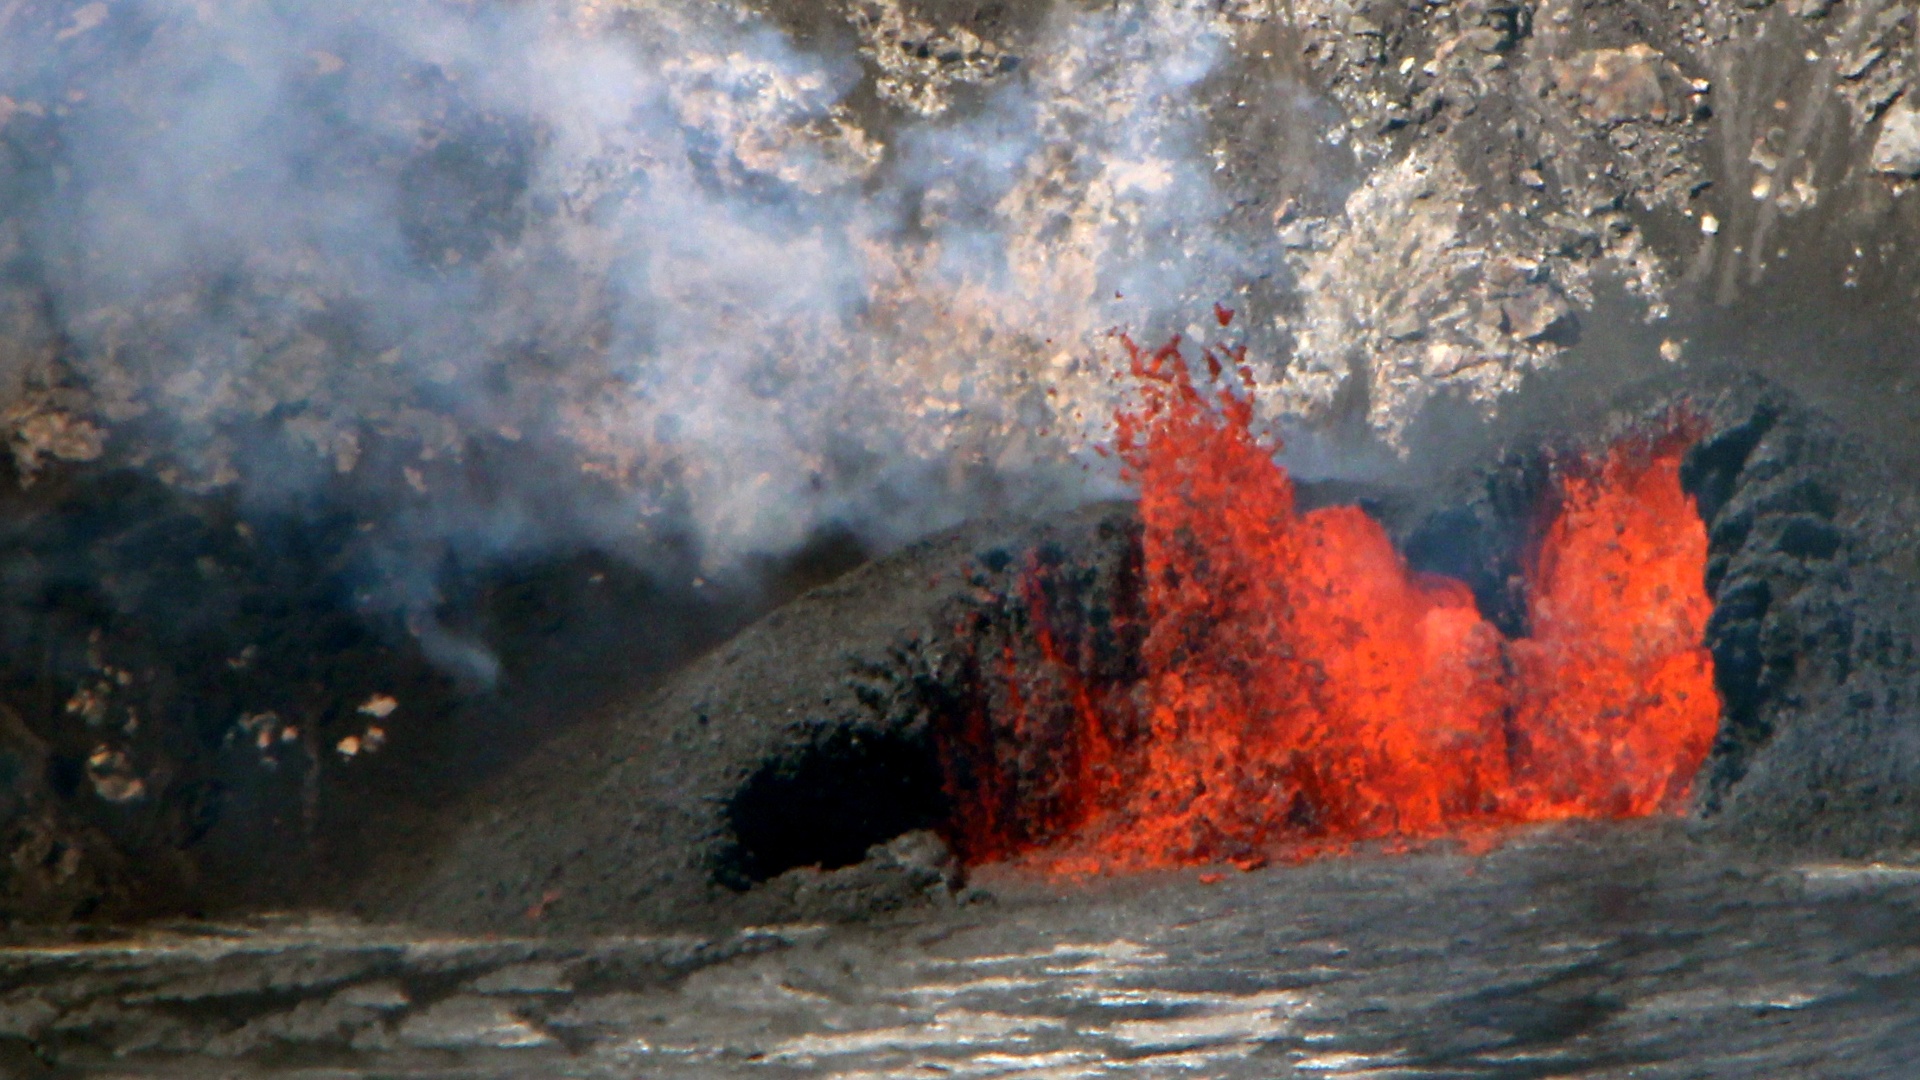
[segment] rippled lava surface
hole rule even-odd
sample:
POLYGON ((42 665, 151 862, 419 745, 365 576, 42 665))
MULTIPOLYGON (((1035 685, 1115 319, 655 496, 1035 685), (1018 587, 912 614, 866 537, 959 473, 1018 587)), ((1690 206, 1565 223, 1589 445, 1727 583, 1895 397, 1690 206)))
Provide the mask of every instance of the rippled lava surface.
POLYGON ((884 926, 767 928, 734 935, 556 940, 446 937, 312 917, 16 945, 0 955, 0 1071, 10 1075, 401 1077, 1496 1077, 1911 1076, 1920 1036, 1920 870, 1877 864, 1760 863, 1690 839, 1678 823, 1537 831, 1485 855, 1361 856, 1204 879, 1196 873, 1103 880, 1074 888, 986 875, 994 899, 903 916, 884 926))

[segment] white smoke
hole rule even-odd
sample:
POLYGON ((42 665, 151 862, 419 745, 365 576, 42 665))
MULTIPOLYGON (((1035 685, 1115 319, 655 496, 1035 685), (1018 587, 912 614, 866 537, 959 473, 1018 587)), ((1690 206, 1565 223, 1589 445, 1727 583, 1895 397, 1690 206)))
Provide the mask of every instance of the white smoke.
POLYGON ((1197 91, 1227 45, 1204 8, 1133 0, 1089 11, 1062 5, 1021 52, 958 30, 936 40, 953 62, 922 59, 937 31, 886 2, 862 7, 858 54, 809 52, 759 17, 690 4, 230 3, 129 0, 71 8, 48 35, 0 35, 0 130, 23 149, 8 217, 68 345, 62 361, 88 401, 60 415, 107 432, 106 452, 193 487, 234 487, 258 501, 344 496, 367 512, 380 586, 415 611, 432 607, 434 562, 450 549, 477 558, 583 541, 641 550, 666 536, 690 541, 711 574, 790 548, 834 525, 882 547, 999 503, 1069 500, 1105 489, 1081 450, 1103 435, 1116 392, 1101 354, 1108 329, 1178 330, 1275 256, 1224 234, 1197 91))

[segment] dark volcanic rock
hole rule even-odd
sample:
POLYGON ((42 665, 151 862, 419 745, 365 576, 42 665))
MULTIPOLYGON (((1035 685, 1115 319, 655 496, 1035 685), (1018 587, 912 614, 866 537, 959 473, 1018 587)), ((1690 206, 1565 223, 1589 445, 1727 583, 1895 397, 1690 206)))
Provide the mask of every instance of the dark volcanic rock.
POLYGON ((1708 636, 1726 709, 1721 734, 1703 786, 1702 808, 1711 821, 1731 834, 1762 842, 1846 855, 1894 854, 1920 846, 1920 730, 1913 708, 1920 681, 1920 581, 1914 562, 1915 499, 1882 462, 1819 418, 1776 395, 1764 394, 1718 417, 1717 429, 1695 449, 1688 466, 1710 529, 1709 583, 1717 603, 1708 636))
POLYGON ((36 922, 59 922, 99 912, 124 909, 137 880, 121 851, 101 831, 78 819, 48 787, 49 747, 11 710, 0 704, 0 846, 0 910, 14 918, 36 922))
POLYGON ((816 583, 858 557, 827 542, 779 568, 755 590, 689 587, 691 573, 658 559, 648 569, 590 550, 479 567, 449 566, 436 619, 427 622, 365 605, 368 522, 379 507, 310 506, 305 514, 260 513, 228 495, 184 493, 138 473, 90 465, 47 467, 30 487, 0 464, 0 925, 163 916, 330 902, 378 855, 403 861, 427 841, 420 820, 516 758, 557 722, 613 688, 624 694, 737 627, 771 598, 816 583), (498 680, 478 686, 438 666, 422 633, 492 656, 498 680))
POLYGON ((521 769, 470 804, 471 821, 443 857, 412 880, 371 886, 365 904, 378 915, 467 928, 524 927, 563 932, 642 925, 847 916, 881 911, 953 891, 940 857, 873 846, 944 823, 947 808, 937 728, 958 722, 979 677, 975 636, 1025 610, 1015 581, 1035 551, 1072 552, 1074 560, 1111 581, 1132 553, 1131 509, 1101 504, 1041 525, 982 523, 923 542, 798 599, 685 670, 657 695, 616 708, 556 738, 521 769))

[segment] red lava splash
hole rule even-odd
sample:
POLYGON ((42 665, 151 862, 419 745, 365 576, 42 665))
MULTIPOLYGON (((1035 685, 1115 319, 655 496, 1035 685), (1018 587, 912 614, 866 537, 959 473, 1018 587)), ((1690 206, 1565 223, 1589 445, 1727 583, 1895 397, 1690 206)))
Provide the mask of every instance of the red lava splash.
MULTIPOLYGON (((1678 478, 1682 439, 1628 441, 1563 478, 1526 576, 1530 637, 1509 641, 1482 616, 1463 582, 1411 571, 1378 523, 1354 506, 1297 511, 1291 479, 1254 432, 1247 396, 1197 386, 1175 342, 1149 354, 1128 343, 1144 402, 1119 416, 1118 451, 1140 491, 1145 619, 1141 685, 1133 712, 1110 707, 1069 677, 1075 745, 1054 748, 1066 795, 1020 812, 1055 817, 1024 832, 1053 841, 1010 845, 997 792, 960 793, 956 824, 962 851, 1019 859, 1060 873, 1127 870, 1234 861, 1250 866, 1278 849, 1304 855, 1366 841, 1481 834, 1500 825, 1581 817, 1634 817, 1680 808, 1709 747, 1721 710, 1702 633, 1711 609, 1704 585, 1706 530, 1678 478)), ((1252 383, 1237 353, 1205 352, 1213 387, 1230 368, 1252 383)), ((1036 618, 1042 655, 1061 663, 1044 618, 1036 618)))

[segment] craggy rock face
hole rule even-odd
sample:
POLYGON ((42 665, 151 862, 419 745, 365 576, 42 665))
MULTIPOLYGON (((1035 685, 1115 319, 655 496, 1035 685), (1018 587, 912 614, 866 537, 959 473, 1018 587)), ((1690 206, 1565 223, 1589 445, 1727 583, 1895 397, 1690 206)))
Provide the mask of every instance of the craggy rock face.
MULTIPOLYGON (((720 7, 667 0, 209 10, 203 5, 30 0, 0 8, 0 416, 13 460, 0 594, 0 699, 21 721, 0 732, 14 805, 6 911, 55 918, 233 895, 230 857, 361 866, 368 836, 400 835, 572 717, 583 670, 668 668, 767 606, 755 576, 833 537, 831 569, 982 515, 1040 515, 1124 493, 1099 457, 1118 398, 1111 330, 1247 343, 1262 420, 1290 433, 1296 473, 1421 486, 1496 447, 1510 427, 1653 374, 1711 394, 1723 364, 1763 371, 1888 456, 1890 492, 1915 474, 1910 348, 1920 314, 1920 139, 1913 8, 1893 0, 1664 3, 949 3, 942 0, 762 0, 720 7)), ((1713 522, 1721 612, 1713 632, 1732 713, 1706 789, 1714 812, 1792 833, 1829 805, 1876 807, 1906 781, 1833 764, 1819 784, 1766 755, 1843 714, 1863 732, 1893 731, 1899 701, 1860 672, 1900 666, 1892 601, 1904 511, 1849 509, 1861 483, 1841 477, 1803 490, 1737 486, 1713 522)), ((836 744, 827 758, 922 796, 918 809, 844 835, 877 842, 938 817, 893 748, 836 744)), ((1752 465, 1701 464, 1702 478, 1826 468, 1791 416, 1754 437, 1752 465)), ((784 829, 772 821, 720 877, 780 881, 784 829)), ((774 768, 739 805, 780 805, 802 782, 774 768)), ((305 896, 301 877, 262 870, 257 896, 305 896)))
MULTIPOLYGON (((1039 471, 1104 438, 1112 404, 1107 331, 1216 333, 1200 324, 1216 300, 1238 311, 1271 417, 1302 427, 1359 422, 1349 434, 1399 447, 1435 398, 1493 411, 1530 371, 1554 364, 1604 365, 1639 347, 1614 319, 1671 319, 1652 340, 1677 362, 1715 358, 1782 294, 1819 298, 1816 322, 1868 321, 1887 335, 1912 329, 1913 125, 1913 16, 1904 4, 1259 4, 1122 6, 773 1, 721 15, 671 3, 583 2, 534 9, 203 17, 161 2, 102 8, 48 1, 9 14, 6 34, 20 61, 0 93, 4 147, 8 433, 23 474, 55 461, 125 460, 189 488, 310 489, 328 476, 447 510, 497 510, 459 475, 472 455, 509 453, 530 463, 503 483, 517 495, 585 476, 609 521, 568 520, 560 499, 503 545, 692 529, 709 567, 798 542, 810 525, 840 519, 894 542, 975 510, 979 472, 1039 471), (193 116, 194 130, 168 137, 167 108, 193 116), (909 462, 931 497, 901 493, 909 462), (1596 317, 1595 304, 1624 289, 1632 301, 1596 317), (221 185, 191 189, 214 160, 221 185)), ((390 513, 368 545, 444 541, 471 522, 390 513)))

